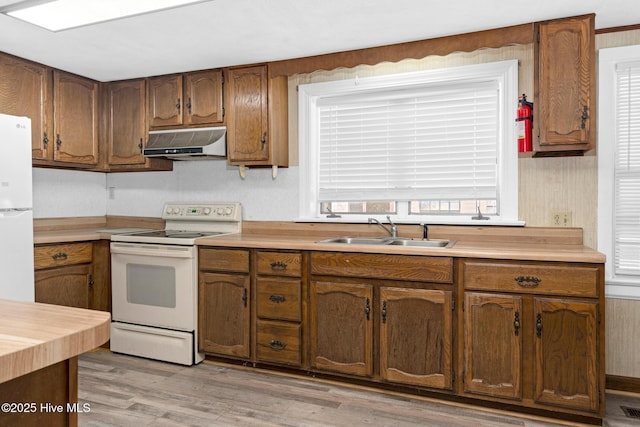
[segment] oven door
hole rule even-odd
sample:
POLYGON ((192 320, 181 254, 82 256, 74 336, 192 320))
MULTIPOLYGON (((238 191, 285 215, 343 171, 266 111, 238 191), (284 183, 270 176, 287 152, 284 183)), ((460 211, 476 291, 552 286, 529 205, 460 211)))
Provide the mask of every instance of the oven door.
POLYGON ((112 320, 118 322, 123 322, 186 331, 195 331, 197 321, 197 252, 195 246, 186 246, 111 242, 112 276, 112 320))

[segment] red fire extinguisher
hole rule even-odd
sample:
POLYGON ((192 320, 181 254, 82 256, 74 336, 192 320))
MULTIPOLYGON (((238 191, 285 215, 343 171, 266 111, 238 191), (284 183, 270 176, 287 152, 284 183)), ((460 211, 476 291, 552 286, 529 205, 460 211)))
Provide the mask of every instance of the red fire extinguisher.
POLYGON ((517 118, 515 119, 517 123, 518 145, 518 152, 532 152, 532 139, 533 117, 533 103, 526 100, 526 95, 523 93, 521 98, 519 98, 519 105, 517 111, 517 118))

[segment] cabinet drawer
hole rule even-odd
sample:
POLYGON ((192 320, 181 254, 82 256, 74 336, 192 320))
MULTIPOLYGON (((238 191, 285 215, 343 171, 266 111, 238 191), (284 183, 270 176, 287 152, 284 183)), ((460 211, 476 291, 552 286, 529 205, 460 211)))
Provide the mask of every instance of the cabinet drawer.
POLYGON ((282 278, 259 278, 257 281, 257 313, 260 318, 266 318, 280 320, 301 321, 301 280, 282 278))
POLYGON ((585 296, 598 296, 599 268, 595 266, 564 266, 527 263, 476 261, 466 261, 463 268, 463 279, 465 289, 492 290, 503 292, 509 292, 585 296))
POLYGON ((275 252, 259 251, 257 255, 257 273, 263 275, 270 275, 287 276, 300 277, 301 275, 302 254, 298 253, 275 252))
POLYGON ((301 361, 301 329, 300 325, 269 321, 258 321, 257 326, 257 360, 262 361, 272 362, 290 365, 300 365, 301 361))
POLYGON ((231 249, 220 249, 200 248, 199 253, 199 269, 202 270, 228 271, 233 272, 249 272, 249 250, 231 249))
POLYGON ((53 267, 88 263, 92 262, 92 242, 83 242, 81 243, 57 244, 56 245, 36 246, 34 249, 34 261, 35 269, 41 269, 53 267))
POLYGON ((453 260, 449 257, 435 257, 352 253, 312 252, 311 268, 312 274, 400 280, 419 281, 442 283, 453 283, 453 260))

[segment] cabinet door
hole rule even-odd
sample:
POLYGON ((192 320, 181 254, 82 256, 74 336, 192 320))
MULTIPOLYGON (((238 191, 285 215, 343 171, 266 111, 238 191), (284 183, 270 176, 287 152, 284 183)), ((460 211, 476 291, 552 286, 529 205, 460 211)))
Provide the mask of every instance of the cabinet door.
POLYGON ((185 95, 186 99, 184 117, 184 125, 216 124, 223 121, 222 78, 222 74, 221 70, 207 70, 203 71, 190 73, 185 75, 185 95))
POLYGON ((228 94, 226 99, 227 107, 227 148, 229 162, 241 163, 245 161, 267 161, 269 152, 268 147, 269 142, 267 114, 267 81, 266 66, 258 66, 228 70, 227 86, 228 94))
POLYGON ((444 389, 452 389, 452 291, 393 288, 382 287, 380 291, 380 316, 381 320, 380 339, 380 373, 382 378, 391 381, 444 389))
POLYGON ((97 99, 97 83, 91 80, 54 70, 54 125, 55 137, 54 160, 58 161, 90 165, 95 165, 97 161, 98 146, 97 115, 98 104, 97 99))
POLYGON ((146 134, 146 99, 145 80, 139 80, 111 83, 107 87, 108 106, 108 164, 141 164, 145 162, 142 152, 146 134))
POLYGON ((522 371, 522 298, 516 295, 489 294, 468 292, 464 297, 464 392, 514 399, 521 399, 522 395, 521 375, 522 371))
POLYGON ((249 289, 250 281, 248 275, 234 275, 202 272, 200 276, 199 283, 199 349, 207 353, 246 358, 250 357, 250 318, 249 289))
POLYGON ((372 345, 373 323, 372 303, 373 291, 371 286, 362 284, 311 281, 311 311, 310 315, 311 335, 311 361, 313 368, 362 376, 372 376, 372 345))
POLYGON ((83 308, 89 308, 91 279, 91 264, 76 265, 61 267, 44 270, 39 270, 35 272, 35 301, 37 302, 83 308))
POLYGON ((150 124, 150 128, 179 125, 183 125, 183 114, 182 110, 183 98, 183 78, 181 74, 179 75, 174 75, 154 77, 148 79, 149 116, 150 124))
POLYGON ((537 111, 537 116, 533 118, 539 124, 539 137, 536 142, 535 151, 573 150, 584 150, 592 148, 595 118, 595 51, 594 16, 582 17, 547 22, 539 24, 539 39, 536 69, 537 79, 537 101, 534 107, 537 111))
POLYGON ((53 146, 53 140, 50 129, 52 108, 51 95, 51 70, 47 67, 19 59, 12 56, 0 53, 0 97, 0 113, 18 116, 25 116, 31 118, 32 138, 32 158, 37 159, 50 159, 53 146))
POLYGON ((535 380, 534 401, 547 404, 591 411, 597 411, 599 407, 599 379, 597 367, 597 323, 598 303, 570 300, 543 298, 534 298, 535 346, 535 380))

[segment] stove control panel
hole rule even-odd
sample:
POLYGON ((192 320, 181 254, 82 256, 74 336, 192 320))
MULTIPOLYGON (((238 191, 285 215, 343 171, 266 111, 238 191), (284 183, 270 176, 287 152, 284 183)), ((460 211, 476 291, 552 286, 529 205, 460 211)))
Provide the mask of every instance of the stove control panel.
POLYGON ((241 208, 241 204, 236 202, 219 202, 205 203, 201 202, 187 203, 166 203, 163 210, 162 219, 168 220, 205 221, 213 221, 240 222, 242 218, 241 208))

